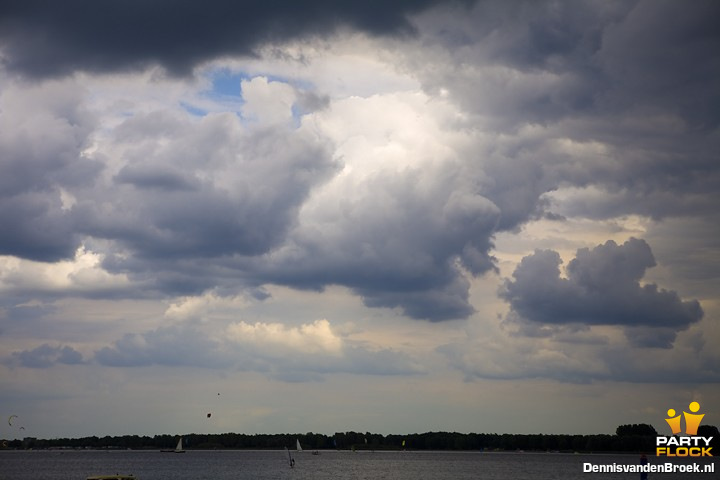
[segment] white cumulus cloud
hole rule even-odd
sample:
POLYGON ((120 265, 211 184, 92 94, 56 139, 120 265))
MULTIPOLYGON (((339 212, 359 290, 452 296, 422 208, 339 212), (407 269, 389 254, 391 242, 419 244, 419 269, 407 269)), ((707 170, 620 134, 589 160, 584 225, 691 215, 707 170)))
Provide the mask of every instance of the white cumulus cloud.
POLYGON ((343 347, 343 340, 332 331, 330 324, 327 320, 323 319, 309 324, 304 324, 298 327, 290 327, 280 323, 261 323, 249 324, 243 321, 232 324, 227 327, 228 338, 240 344, 251 344, 260 349, 288 349, 308 354, 322 353, 327 354, 340 354, 343 347))

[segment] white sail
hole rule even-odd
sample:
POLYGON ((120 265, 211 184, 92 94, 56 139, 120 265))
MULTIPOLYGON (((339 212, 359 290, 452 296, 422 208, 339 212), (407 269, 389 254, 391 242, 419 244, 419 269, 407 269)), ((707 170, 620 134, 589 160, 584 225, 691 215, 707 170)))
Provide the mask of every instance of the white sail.
POLYGON ((185 450, 183 450, 182 437, 180 437, 176 446, 174 450, 172 449, 164 449, 160 450, 161 452, 170 453, 185 453, 185 450))
POLYGON ((296 439, 296 445, 297 451, 302 451, 302 448, 300 444, 299 439, 296 439))

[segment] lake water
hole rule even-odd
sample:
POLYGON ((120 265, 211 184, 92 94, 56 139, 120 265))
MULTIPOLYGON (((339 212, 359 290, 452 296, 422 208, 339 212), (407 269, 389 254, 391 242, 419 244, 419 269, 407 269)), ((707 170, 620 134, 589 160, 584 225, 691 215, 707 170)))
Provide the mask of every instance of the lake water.
MULTIPOLYGON (((56 450, 52 451, 0 451, 0 480, 84 480, 87 476, 119 473, 136 475, 139 480, 168 480, 315 479, 369 479, 410 480, 424 479, 443 480, 474 479, 497 480, 531 479, 535 480, 586 479, 640 479, 638 473, 583 473, 583 464, 638 464, 637 455, 608 455, 516 453, 444 452, 376 452, 322 451, 320 455, 313 455, 309 452, 291 452, 296 461, 294 469, 289 467, 287 453, 283 451, 188 451, 184 454, 162 453, 155 451, 95 451, 56 450)), ((649 479, 667 480, 704 478, 711 479, 720 478, 720 474, 656 473, 649 475, 649 479)), ((700 464, 713 463, 714 457, 695 460, 700 464)), ((661 464, 668 460, 650 457, 650 463, 661 464)), ((676 464, 687 464, 692 461, 675 460, 676 464)))

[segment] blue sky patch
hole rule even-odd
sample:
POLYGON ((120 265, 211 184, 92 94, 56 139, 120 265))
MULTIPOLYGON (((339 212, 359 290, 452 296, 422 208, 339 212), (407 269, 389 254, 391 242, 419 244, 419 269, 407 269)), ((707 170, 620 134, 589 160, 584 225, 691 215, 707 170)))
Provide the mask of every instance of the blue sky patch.
POLYGON ((241 81, 252 78, 251 76, 244 72, 235 72, 228 69, 219 69, 209 73, 212 80, 212 90, 208 93, 212 96, 225 97, 241 97, 241 81))
POLYGON ((194 106, 185 102, 180 102, 180 106, 186 111, 189 113, 194 116, 202 117, 208 114, 208 111, 204 109, 194 106))

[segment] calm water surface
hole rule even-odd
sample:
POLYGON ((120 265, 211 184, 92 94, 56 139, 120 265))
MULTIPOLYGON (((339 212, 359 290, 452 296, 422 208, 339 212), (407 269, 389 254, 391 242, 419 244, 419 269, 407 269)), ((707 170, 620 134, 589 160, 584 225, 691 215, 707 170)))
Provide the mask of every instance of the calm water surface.
MULTIPOLYGON (((635 464, 639 459, 634 455, 602 455, 456 452, 366 452, 324 451, 319 455, 313 455, 309 452, 293 452, 296 462, 294 469, 289 468, 286 451, 188 451, 184 454, 161 453, 157 451, 56 451, 0 451, 0 480, 82 480, 91 475, 123 473, 136 475, 139 480, 198 480, 202 479, 223 480, 256 479, 387 479, 391 480, 430 479, 444 480, 471 479, 500 480, 528 479, 539 480, 574 479, 639 479, 639 474, 625 473, 583 473, 583 463, 608 464, 635 464)), ((675 480, 700 478, 715 479, 720 478, 720 474, 658 474, 650 474, 649 479, 675 480)), ((715 461, 709 458, 697 460, 703 464, 715 461)), ((650 461, 656 463, 662 463, 651 456, 650 461)))

